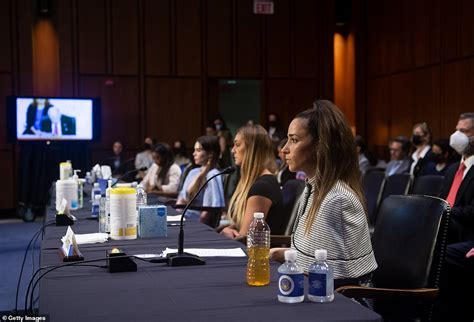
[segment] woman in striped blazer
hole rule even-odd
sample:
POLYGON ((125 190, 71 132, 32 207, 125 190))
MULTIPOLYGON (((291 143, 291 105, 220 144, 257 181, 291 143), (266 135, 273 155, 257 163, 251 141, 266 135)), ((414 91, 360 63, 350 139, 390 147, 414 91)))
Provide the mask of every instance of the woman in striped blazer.
MULTIPOLYGON (((293 119, 288 130, 288 141, 283 150, 287 162, 291 171, 304 171, 307 175, 306 186, 299 207, 295 224, 293 230, 291 247, 298 251, 297 261, 306 271, 314 259, 314 250, 319 249, 327 249, 328 262, 334 271, 335 287, 348 284, 368 284, 371 280, 371 273, 377 266, 371 244, 364 198, 361 184, 357 153, 352 132, 342 112, 331 101, 319 100, 313 104, 313 108, 302 112, 293 119)), ((285 249, 277 248, 271 251, 272 259, 281 260, 285 249)))

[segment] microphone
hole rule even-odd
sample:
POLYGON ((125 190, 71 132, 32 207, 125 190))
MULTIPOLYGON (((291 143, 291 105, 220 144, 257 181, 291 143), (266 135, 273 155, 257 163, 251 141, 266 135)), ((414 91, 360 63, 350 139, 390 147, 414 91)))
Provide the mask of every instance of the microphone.
POLYGON ((237 169, 233 166, 229 166, 222 171, 214 175, 208 179, 206 181, 199 189, 198 191, 186 206, 183 211, 180 222, 179 240, 178 249, 178 253, 172 253, 167 255, 168 260, 167 265, 170 266, 185 266, 204 265, 205 261, 198 256, 193 254, 185 253, 184 250, 184 237, 183 222, 186 212, 196 198, 207 184, 214 178, 224 174, 231 174, 237 169))
POLYGON ((145 171, 149 168, 145 167, 141 167, 143 168, 135 169, 131 170, 126 172, 117 179, 118 180, 114 182, 111 187, 113 187, 122 179, 132 173, 140 171, 145 171))

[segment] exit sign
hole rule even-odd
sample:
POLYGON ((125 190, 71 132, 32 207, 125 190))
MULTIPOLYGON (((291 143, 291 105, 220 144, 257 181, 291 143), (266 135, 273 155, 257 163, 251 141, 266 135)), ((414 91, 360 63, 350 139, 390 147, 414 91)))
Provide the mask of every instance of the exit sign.
POLYGON ((274 14, 274 5, 273 1, 267 0, 254 0, 254 14, 264 14, 269 15, 274 14))

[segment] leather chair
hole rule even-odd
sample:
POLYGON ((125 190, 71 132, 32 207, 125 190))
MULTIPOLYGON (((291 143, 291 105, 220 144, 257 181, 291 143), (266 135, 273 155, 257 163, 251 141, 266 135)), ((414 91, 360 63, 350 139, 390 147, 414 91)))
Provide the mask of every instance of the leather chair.
POLYGON ((374 252, 378 267, 373 274, 373 287, 355 286, 346 286, 340 287, 335 291, 352 298, 374 298, 374 310, 383 315, 384 319, 391 320, 405 319, 409 316, 420 316, 425 319, 430 319, 433 308, 433 301, 438 295, 442 264, 444 260, 446 244, 446 239, 450 216, 450 208, 447 202, 439 198, 416 195, 393 195, 385 199, 380 208, 379 215, 372 240, 374 252))
POLYGON ((377 170, 373 170, 371 171, 367 171, 363 178, 363 188, 365 196, 367 209, 369 218, 369 225, 375 225, 376 214, 380 198, 383 190, 385 179, 385 172, 377 170))
POLYGON ((413 186, 410 194, 424 195, 433 196, 439 196, 443 182, 445 176, 435 175, 428 175, 424 176, 419 176, 414 179, 413 186))

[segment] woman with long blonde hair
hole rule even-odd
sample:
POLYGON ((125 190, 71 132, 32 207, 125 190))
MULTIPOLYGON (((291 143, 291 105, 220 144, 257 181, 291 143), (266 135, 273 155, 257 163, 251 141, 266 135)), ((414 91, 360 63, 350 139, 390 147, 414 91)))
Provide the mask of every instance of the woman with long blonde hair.
MULTIPOLYGON (((299 113, 290 124, 288 131, 288 141, 283 149, 290 171, 304 171, 307 175, 307 183, 299 207, 292 235, 291 247, 298 251, 297 262, 305 271, 314 260, 315 249, 327 249, 328 264, 334 269, 335 287, 347 284, 366 284, 371 282, 371 272, 377 268, 369 233, 365 201, 361 183, 357 152, 352 132, 342 112, 331 101, 319 100, 313 104, 313 108, 299 113)), ((271 258, 282 261, 285 248, 271 249, 271 258)))
POLYGON ((228 214, 233 223, 232 225, 223 229, 222 233, 231 238, 246 235, 255 212, 263 212, 270 227, 272 230, 272 221, 277 223, 282 211, 282 197, 280 188, 275 175, 276 169, 276 165, 272 143, 265 129, 259 125, 248 125, 241 128, 237 133, 234 140, 234 146, 232 149, 236 165, 240 167, 240 180, 232 197, 228 209, 228 214))

